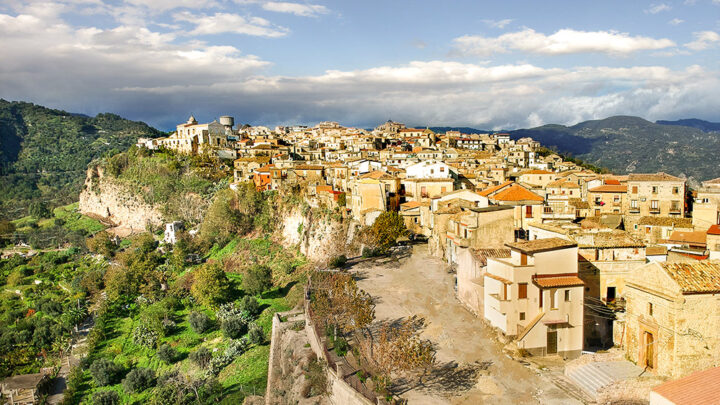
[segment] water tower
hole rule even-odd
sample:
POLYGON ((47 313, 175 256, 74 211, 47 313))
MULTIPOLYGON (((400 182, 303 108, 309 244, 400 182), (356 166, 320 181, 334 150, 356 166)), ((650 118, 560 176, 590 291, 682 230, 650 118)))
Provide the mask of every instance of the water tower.
POLYGON ((222 116, 220 117, 219 118, 219 123, 224 126, 228 129, 232 129, 234 125, 234 118, 231 116, 222 116))

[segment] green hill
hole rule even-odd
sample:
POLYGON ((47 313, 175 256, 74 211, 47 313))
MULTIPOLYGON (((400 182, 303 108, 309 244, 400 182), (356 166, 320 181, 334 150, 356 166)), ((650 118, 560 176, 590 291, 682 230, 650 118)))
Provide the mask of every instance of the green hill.
POLYGON ((141 122, 130 121, 114 114, 105 113, 90 117, 47 108, 24 102, 10 102, 0 99, 0 218, 18 218, 25 215, 30 202, 43 202, 52 207, 62 205, 76 201, 85 175, 85 171, 90 161, 106 154, 113 154, 125 150, 140 137, 154 137, 160 135, 159 131, 141 122))
POLYGON ((511 131, 512 138, 531 137, 545 146, 581 159, 591 164, 607 168, 616 173, 649 172, 663 171, 676 175, 685 175, 699 181, 720 177, 720 167, 717 162, 717 155, 720 148, 720 133, 706 132, 696 128, 674 125, 662 125, 650 122, 638 117, 624 116, 616 116, 600 120, 587 121, 572 126, 548 125, 535 128, 511 131))

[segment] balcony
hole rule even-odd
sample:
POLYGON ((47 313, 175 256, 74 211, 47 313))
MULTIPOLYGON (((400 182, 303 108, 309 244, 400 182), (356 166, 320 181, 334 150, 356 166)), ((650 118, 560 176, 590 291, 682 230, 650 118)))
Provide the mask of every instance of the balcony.
POLYGON ((452 240, 457 246, 465 248, 469 247, 469 239, 461 237, 453 232, 449 231, 447 231, 447 235, 446 233, 447 238, 452 240))
POLYGON ((497 293, 493 293, 488 295, 488 300, 489 306, 504 315, 508 313, 511 305, 511 301, 506 299, 502 299, 497 293))

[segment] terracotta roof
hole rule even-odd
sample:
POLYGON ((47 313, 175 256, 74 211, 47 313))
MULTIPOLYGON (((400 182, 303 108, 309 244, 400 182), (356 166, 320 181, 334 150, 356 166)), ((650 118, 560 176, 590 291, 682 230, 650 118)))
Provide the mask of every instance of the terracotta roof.
POLYGON ((627 191, 627 186, 625 185, 613 185, 605 184, 607 185, 603 185, 587 190, 590 192, 605 192, 622 193, 626 193, 627 191))
POLYGON ((691 244, 696 245, 705 245, 707 236, 705 232, 701 231, 694 231, 690 232, 682 231, 673 231, 669 239, 672 242, 679 242, 691 244))
POLYGON ((703 405, 718 404, 720 396, 720 370, 720 366, 706 370, 696 372, 682 378, 664 383, 653 388, 652 392, 659 394, 671 403, 679 405, 703 405))
POLYGON ((31 389, 36 388, 41 381, 47 376, 42 373, 37 373, 35 374, 29 374, 12 376, 2 380, 1 385, 5 387, 10 390, 19 389, 31 389))
POLYGON ((332 192, 332 186, 328 185, 319 185, 317 186, 316 187, 316 191, 319 192, 332 192))
POLYGON ((505 245, 515 250, 531 255, 542 252, 573 247, 578 245, 574 242, 559 238, 546 238, 544 239, 538 239, 530 241, 526 241, 510 243, 506 243, 505 245))
POLYGON ((506 189, 499 192, 493 196, 491 198, 497 201, 544 201, 544 198, 536 194, 517 184, 515 184, 506 189))
POLYGON ((710 235, 720 235, 720 225, 712 225, 707 231, 706 233, 710 235))
POLYGON ((693 228, 691 218, 671 217, 648 216, 640 217, 639 225, 664 226, 673 226, 677 228, 693 228))
POLYGON ((512 281, 506 279, 502 277, 489 273, 485 273, 485 276, 494 279, 503 283, 509 285, 513 284, 512 281))
POLYGON ((683 293, 713 293, 720 292, 720 260, 705 260, 694 262, 658 263, 665 271, 678 285, 683 293))
POLYGON ((545 170, 544 170, 532 169, 534 170, 529 170, 525 171, 520 174, 521 176, 527 174, 553 174, 553 172, 545 170))
POLYGON ((480 195, 484 196, 488 196, 492 193, 502 189, 514 183, 511 181, 507 181, 503 183, 495 186, 493 186, 479 192, 480 195))
POLYGON ((558 180, 557 180, 547 184, 546 188, 580 188, 580 186, 575 182, 563 178, 558 180))
POLYGON ((617 179, 606 179, 605 181, 605 185, 620 185, 620 181, 617 179))
POLYGON ((359 177, 362 178, 370 178, 380 180, 391 180, 396 178, 383 171, 377 170, 374 171, 370 172, 364 174, 359 177))
POLYGON ((559 275, 555 276, 549 275, 534 275, 533 278, 533 282, 542 288, 568 287, 577 286, 581 286, 585 283, 576 275, 559 275))
POLYGON ((296 170, 322 170, 325 168, 321 165, 299 165, 294 168, 296 170))
POLYGON ((663 172, 659 172, 657 173, 647 174, 633 173, 628 175, 628 181, 676 181, 680 182, 685 180, 684 179, 667 174, 663 172))
POLYGON ((421 203, 417 201, 412 201, 401 204, 400 205, 401 209, 403 210, 407 210, 416 208, 422 205, 421 204, 421 203))
POLYGON ((484 268, 487 264, 487 258, 510 258, 511 254, 511 250, 509 249, 499 248, 501 249, 471 249, 470 251, 472 255, 479 263, 484 268))

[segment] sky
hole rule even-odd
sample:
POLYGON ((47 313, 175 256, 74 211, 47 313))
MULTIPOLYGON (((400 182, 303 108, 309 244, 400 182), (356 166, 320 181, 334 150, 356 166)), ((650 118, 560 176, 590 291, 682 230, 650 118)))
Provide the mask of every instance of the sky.
POLYGON ((389 119, 413 125, 468 126, 485 129, 511 129, 537 126, 549 123, 569 124, 616 115, 636 115, 650 120, 690 118, 720 121, 720 0, 638 1, 575 1, 349 0, 327 1, 205 0, 0 0, 0 98, 34 103, 89 115, 109 111, 168 131, 192 114, 201 122, 208 122, 222 115, 234 115, 236 123, 256 125, 314 124, 328 119, 348 126, 373 127, 389 119))

